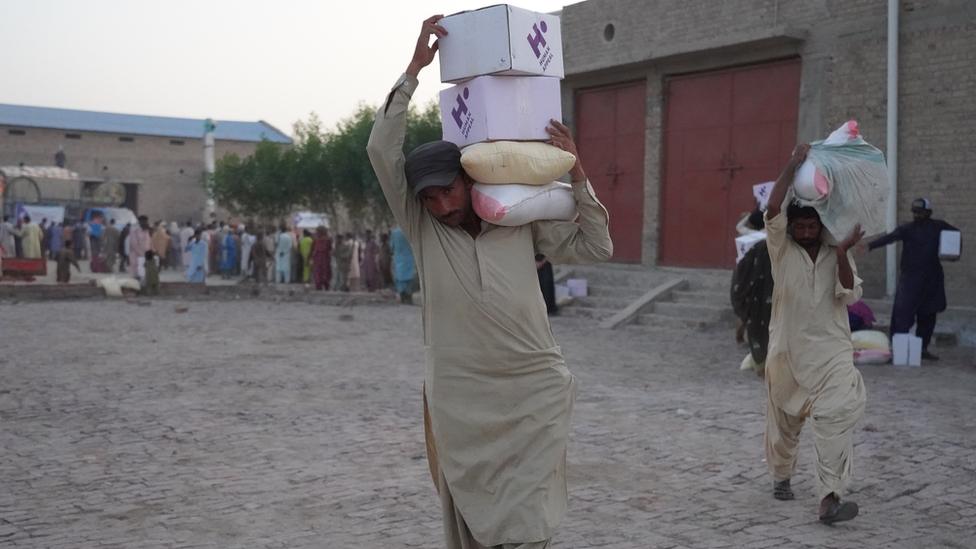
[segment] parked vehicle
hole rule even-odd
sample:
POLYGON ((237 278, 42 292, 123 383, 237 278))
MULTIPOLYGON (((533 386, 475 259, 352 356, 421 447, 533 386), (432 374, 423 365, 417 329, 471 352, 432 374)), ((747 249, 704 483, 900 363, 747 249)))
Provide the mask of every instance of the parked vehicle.
POLYGON ((102 216, 102 224, 107 226, 113 218, 115 221, 115 225, 121 230, 126 224, 137 225, 138 222, 136 214, 130 210, 125 208, 103 207, 87 208, 83 213, 82 221, 89 223, 96 217, 102 216))

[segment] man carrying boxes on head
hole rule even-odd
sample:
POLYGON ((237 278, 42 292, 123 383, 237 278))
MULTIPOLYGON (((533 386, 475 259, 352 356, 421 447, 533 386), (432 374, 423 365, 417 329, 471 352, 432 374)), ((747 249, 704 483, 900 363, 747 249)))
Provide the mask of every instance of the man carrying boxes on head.
MULTIPOLYGON (((474 182, 461 166, 461 153, 455 143, 439 141, 422 145, 403 158, 406 112, 421 69, 431 63, 446 32, 436 15, 424 21, 411 62, 377 113, 368 148, 369 156, 390 207, 413 247, 423 299, 424 342, 426 347, 425 412, 429 463, 441 500, 447 546, 452 549, 506 548, 541 549, 550 546, 550 539, 567 506, 565 462, 575 384, 551 332, 545 305, 538 286, 534 257, 538 253, 562 262, 603 261, 613 255, 606 210, 596 199, 578 158, 570 171, 578 215, 577 221, 535 221, 515 228, 484 223, 473 211, 470 193, 474 182), (428 46, 432 34, 439 40, 428 46)), ((576 147, 568 129, 555 119, 548 128, 551 144, 576 155, 576 147)))

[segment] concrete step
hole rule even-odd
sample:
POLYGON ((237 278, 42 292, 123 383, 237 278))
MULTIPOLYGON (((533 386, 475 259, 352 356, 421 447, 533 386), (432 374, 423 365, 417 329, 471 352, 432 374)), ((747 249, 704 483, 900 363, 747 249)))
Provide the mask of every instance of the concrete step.
POLYGON ((718 270, 676 269, 664 269, 659 272, 674 277, 682 277, 689 281, 689 290, 702 290, 722 292, 728 292, 732 271, 718 270))
POLYGON ((886 299, 877 299, 865 298, 863 300, 871 309, 879 321, 884 317, 890 317, 893 301, 886 299))
POLYGON ((617 311, 614 309, 588 307, 568 305, 559 308, 559 316, 574 318, 584 318, 596 320, 602 320, 611 316, 617 311))
POLYGON ((604 295, 591 295, 584 297, 574 297, 572 306, 577 306, 617 310, 622 309, 631 303, 638 296, 604 295))
POLYGON ((717 322, 716 320, 709 321, 701 319, 678 317, 657 313, 646 313, 638 316, 636 324, 641 326, 657 328, 676 329, 704 329, 717 322))
POLYGON ((732 312, 731 307, 707 303, 685 302, 658 302, 653 305, 652 313, 665 316, 708 322, 715 322, 732 316, 732 312))
POLYGON ((728 292, 731 284, 731 275, 727 278, 723 277, 715 278, 714 277, 695 279, 690 279, 689 281, 691 289, 698 289, 716 292, 728 292))
POLYGON ((714 290, 681 290, 672 292, 672 297, 673 301, 678 302, 707 303, 721 304, 726 306, 730 306, 730 297, 728 291, 721 292, 714 290))
POLYGON ((674 277, 673 275, 648 268, 639 266, 583 266, 565 266, 572 271, 568 278, 582 278, 587 280, 589 285, 601 286, 650 288, 674 277))
POLYGON ((732 271, 671 268, 662 268, 633 265, 599 264, 601 265, 571 265, 559 266, 560 272, 568 272, 570 278, 585 278, 591 287, 609 286, 617 289, 628 288, 640 288, 648 290, 675 279, 686 279, 689 284, 688 289, 720 293, 727 292, 732 271))
POLYGON ((696 327, 691 327, 683 323, 671 323, 666 321, 659 323, 655 321, 646 324, 634 323, 627 324, 620 327, 618 329, 627 331, 637 335, 642 333, 645 334, 649 332, 659 333, 664 332, 672 332, 677 334, 686 333, 691 329, 696 329, 696 327))
POLYGON ((588 284, 588 295, 596 297, 635 298, 642 295, 654 286, 649 286, 645 287, 641 286, 616 285, 602 284, 588 284))

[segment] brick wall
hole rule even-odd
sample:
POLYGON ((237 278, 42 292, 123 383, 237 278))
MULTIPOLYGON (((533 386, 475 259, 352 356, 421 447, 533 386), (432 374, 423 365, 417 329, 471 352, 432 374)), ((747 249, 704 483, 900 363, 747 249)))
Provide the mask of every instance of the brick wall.
MULTIPOLYGON (((867 140, 884 151, 886 144, 886 90, 887 8, 881 0, 648 0, 590 0, 564 7, 562 20, 567 78, 563 86, 564 112, 572 123, 574 89, 647 79, 645 158, 644 262, 652 266, 657 260, 663 107, 662 90, 665 77, 799 55, 802 61, 798 142, 821 138, 848 118, 856 117, 867 140), (606 26, 614 25, 613 40, 605 40, 606 26)), ((937 215, 961 228, 968 243, 976 239, 976 154, 971 153, 971 129, 976 121, 976 73, 971 60, 976 58, 976 3, 963 0, 917 0, 901 2, 900 22, 899 223, 910 220, 909 204, 913 198, 924 195, 933 201, 937 215)), ((945 264, 950 304, 976 306, 976 254, 968 253, 962 262, 945 264)), ((878 250, 858 260, 868 295, 877 296, 884 292, 884 253, 878 250)))
MULTIPOLYGON (((66 156, 66 168, 79 174, 82 179, 93 180, 107 179, 118 182, 138 184, 138 214, 148 215, 151 220, 162 219, 184 221, 188 219, 201 220, 206 198, 202 185, 203 165, 203 139, 158 137, 31 128, 16 128, 0 126, 0 165, 33 165, 52 166, 59 145, 63 146, 66 156), (22 130, 24 135, 12 135, 9 129, 22 130), (80 139, 67 138, 66 134, 81 135, 80 139), (131 138, 131 142, 118 140, 121 136, 131 138)), ((257 143, 217 140, 215 154, 218 159, 229 153, 247 156, 253 153, 257 143)))

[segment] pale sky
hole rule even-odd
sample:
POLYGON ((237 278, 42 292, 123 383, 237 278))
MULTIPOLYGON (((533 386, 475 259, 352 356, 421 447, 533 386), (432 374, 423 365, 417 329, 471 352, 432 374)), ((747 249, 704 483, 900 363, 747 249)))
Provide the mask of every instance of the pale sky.
MULTIPOLYGON (((264 119, 290 135, 293 123, 315 111, 328 129, 354 111, 360 102, 378 104, 409 62, 421 21, 430 15, 488 6, 492 1, 446 0, 277 0, 0 0, 0 103, 152 115, 251 121, 264 119)), ((421 73, 421 85, 413 99, 426 103, 442 88, 436 61, 421 73)), ((579 0, 522 0, 514 5, 536 11, 555 11, 579 0)))

